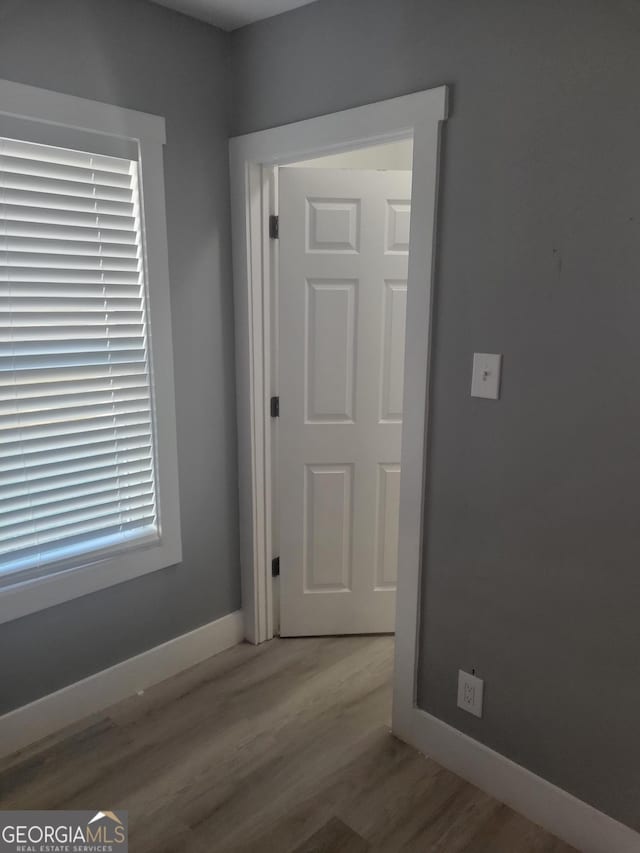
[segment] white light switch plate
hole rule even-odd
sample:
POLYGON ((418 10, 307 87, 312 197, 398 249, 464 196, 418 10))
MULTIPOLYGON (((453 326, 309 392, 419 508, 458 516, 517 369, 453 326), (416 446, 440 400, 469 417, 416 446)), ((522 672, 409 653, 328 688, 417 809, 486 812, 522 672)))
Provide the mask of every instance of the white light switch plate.
POLYGON ((484 684, 483 680, 469 673, 459 670, 457 703, 458 707, 480 718, 482 717, 483 707, 483 688, 484 684))
POLYGON ((499 399, 499 394, 502 354, 474 353, 471 389, 471 396, 489 399, 499 399))

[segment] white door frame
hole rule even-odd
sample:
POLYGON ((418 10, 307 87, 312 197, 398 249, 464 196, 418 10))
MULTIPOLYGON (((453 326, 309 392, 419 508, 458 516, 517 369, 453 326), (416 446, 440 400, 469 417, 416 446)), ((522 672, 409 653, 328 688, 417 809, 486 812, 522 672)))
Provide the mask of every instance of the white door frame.
POLYGON ((440 128, 447 115, 447 86, 441 87, 230 139, 230 158, 237 379, 242 596, 246 640, 258 644, 273 637, 271 581, 271 430, 270 411, 271 307, 270 303, 272 255, 268 234, 268 217, 273 211, 272 174, 274 166, 413 136, 413 165, 404 388, 405 407, 402 436, 396 649, 394 685, 394 722, 415 707, 426 447, 427 401, 429 378, 431 309, 440 128))

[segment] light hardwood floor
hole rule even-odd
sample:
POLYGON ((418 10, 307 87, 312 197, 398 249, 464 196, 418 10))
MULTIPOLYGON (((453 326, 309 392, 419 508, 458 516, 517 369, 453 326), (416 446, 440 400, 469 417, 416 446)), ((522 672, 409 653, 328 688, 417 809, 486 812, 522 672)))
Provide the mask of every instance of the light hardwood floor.
POLYGON ((354 637, 273 641, 260 647, 240 645, 158 686, 0 763, 0 808, 128 809, 131 853, 351 853, 394 853, 400 851, 439 853, 571 853, 572 849, 391 736, 389 728, 393 642, 389 637, 354 637))

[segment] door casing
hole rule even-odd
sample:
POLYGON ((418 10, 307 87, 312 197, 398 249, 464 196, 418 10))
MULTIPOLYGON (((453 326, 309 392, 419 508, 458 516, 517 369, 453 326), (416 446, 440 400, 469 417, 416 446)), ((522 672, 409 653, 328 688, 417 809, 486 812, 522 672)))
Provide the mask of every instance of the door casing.
POLYGON ((423 553, 422 540, 426 462, 435 236, 441 125, 447 117, 448 88, 444 86, 230 139, 230 165, 236 349, 241 570, 245 639, 254 644, 273 638, 271 566, 272 443, 270 410, 273 307, 271 301, 276 255, 269 237, 268 221, 276 206, 274 166, 406 138, 413 137, 412 204, 410 238, 404 380, 405 407, 402 442, 393 727, 398 734, 407 728, 416 709, 416 678, 423 553))

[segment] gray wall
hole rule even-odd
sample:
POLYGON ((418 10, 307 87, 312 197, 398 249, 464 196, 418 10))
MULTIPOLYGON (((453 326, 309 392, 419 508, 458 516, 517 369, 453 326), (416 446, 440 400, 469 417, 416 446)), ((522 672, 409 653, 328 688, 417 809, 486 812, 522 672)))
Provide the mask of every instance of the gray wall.
POLYGON ((445 133, 437 283, 430 471, 426 520, 425 619, 420 668, 420 706, 610 814, 640 829, 640 738, 638 733, 640 629, 640 527, 637 516, 640 475, 640 123, 637 106, 640 77, 640 3, 620 0, 322 0, 297 11, 238 31, 232 38, 235 83, 233 131, 246 132, 445 83, 453 86, 453 111, 445 133), (472 351, 504 352, 503 394, 498 403, 469 398, 472 351), (486 681, 485 717, 478 721, 455 708, 457 669, 475 669, 486 681))
POLYGON ((165 116, 168 128, 165 161, 184 563, 0 626, 0 712, 6 711, 232 611, 240 606, 238 551, 232 289, 230 269, 227 160, 229 68, 228 35, 143 0, 0 0, 0 77, 165 116))

